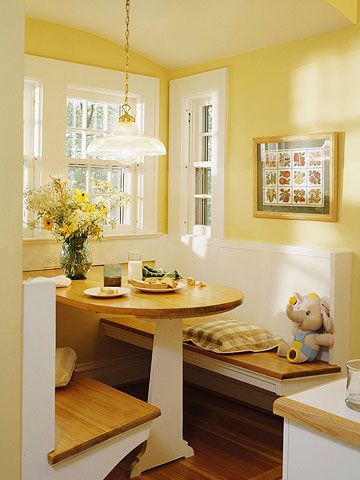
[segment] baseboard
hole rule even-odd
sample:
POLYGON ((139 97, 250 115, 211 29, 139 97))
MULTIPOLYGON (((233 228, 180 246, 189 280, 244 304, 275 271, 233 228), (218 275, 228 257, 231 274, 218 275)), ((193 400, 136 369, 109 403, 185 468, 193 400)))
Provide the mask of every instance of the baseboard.
POLYGON ((76 366, 75 370, 104 383, 108 385, 114 386, 140 382, 149 377, 150 369, 150 356, 148 351, 138 353, 130 354, 110 359, 103 359, 85 363, 81 363, 76 366))
POLYGON ((190 364, 184 364, 184 380, 188 383, 227 398, 241 402, 265 410, 272 412, 273 403, 278 396, 273 393, 256 387, 250 384, 244 383, 239 381, 195 366, 190 364))
MULTIPOLYGON (((219 395, 266 410, 272 411, 272 404, 277 397, 273 393, 233 379, 195 366, 190 364, 184 364, 184 381, 188 383, 219 395)), ((149 351, 142 351, 111 359, 105 359, 84 363, 78 364, 75 370, 111 386, 124 386, 133 383, 139 383, 149 378, 151 355, 149 351)))

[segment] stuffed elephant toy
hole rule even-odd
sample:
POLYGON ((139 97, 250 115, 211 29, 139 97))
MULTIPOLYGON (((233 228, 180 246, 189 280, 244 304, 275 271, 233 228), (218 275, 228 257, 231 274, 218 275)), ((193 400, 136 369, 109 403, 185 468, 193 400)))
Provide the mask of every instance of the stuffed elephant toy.
POLYGON ((291 297, 286 308, 286 313, 288 317, 293 323, 294 340, 292 346, 283 341, 279 344, 277 354, 282 357, 286 357, 290 363, 294 363, 313 362, 316 358, 321 346, 332 347, 334 342, 333 327, 330 317, 328 305, 315 293, 310 293, 302 297, 299 293, 295 292, 294 296, 291 297))

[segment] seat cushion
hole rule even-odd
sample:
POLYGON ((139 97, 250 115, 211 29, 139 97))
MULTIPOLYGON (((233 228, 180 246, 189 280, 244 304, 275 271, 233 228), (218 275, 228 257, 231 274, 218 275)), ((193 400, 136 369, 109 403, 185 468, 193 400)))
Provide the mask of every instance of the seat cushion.
POLYGON ((196 324, 184 328, 183 333, 183 340, 186 342, 191 342, 200 347, 218 353, 260 352, 270 350, 277 346, 282 338, 275 336, 269 331, 256 325, 236 320, 219 320, 210 322, 196 324))
POLYGON ((56 348, 56 374, 55 387, 63 387, 67 385, 71 379, 75 365, 77 357, 76 352, 72 348, 68 347, 62 348, 56 348))

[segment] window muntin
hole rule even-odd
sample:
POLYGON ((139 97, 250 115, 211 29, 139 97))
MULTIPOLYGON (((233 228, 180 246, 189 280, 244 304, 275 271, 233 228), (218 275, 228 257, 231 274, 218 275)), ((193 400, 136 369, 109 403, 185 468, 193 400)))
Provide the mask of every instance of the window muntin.
POLYGON ((213 154, 213 137, 212 122, 213 109, 211 96, 202 98, 192 99, 189 105, 189 134, 188 136, 190 145, 189 174, 189 233, 196 235, 203 235, 210 236, 211 232, 211 212, 212 200, 211 189, 213 154))
MULTIPOLYGON (((69 164, 68 177, 72 186, 81 190, 94 194, 98 193, 91 180, 102 180, 111 182, 118 188, 131 196, 132 190, 132 171, 130 166, 106 166, 78 164, 69 164)), ((109 214, 109 219, 115 219, 118 226, 131 226, 131 208, 122 206, 115 209, 109 214)))
POLYGON ((116 102, 96 100, 81 97, 69 96, 67 100, 66 125, 66 158, 80 158, 84 159, 91 158, 97 158, 96 155, 87 153, 87 147, 93 139, 103 136, 111 132, 115 127, 119 117, 122 99, 120 97, 116 102))

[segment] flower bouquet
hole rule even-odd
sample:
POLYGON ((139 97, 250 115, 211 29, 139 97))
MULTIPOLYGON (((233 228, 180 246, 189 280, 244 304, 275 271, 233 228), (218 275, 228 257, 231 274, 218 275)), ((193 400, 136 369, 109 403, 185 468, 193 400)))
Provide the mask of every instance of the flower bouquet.
POLYGON ((35 213, 36 219, 29 223, 29 228, 36 228, 40 225, 58 240, 62 240, 63 244, 60 255, 60 264, 66 275, 72 279, 84 279, 92 264, 91 255, 87 242, 88 238, 94 238, 100 240, 103 235, 103 226, 110 225, 113 229, 117 221, 109 218, 109 212, 115 208, 128 205, 131 198, 109 182, 94 180, 94 190, 97 194, 88 194, 76 188, 72 188, 66 178, 52 178, 47 183, 35 189, 31 189, 25 192, 25 200, 27 208, 35 213))

